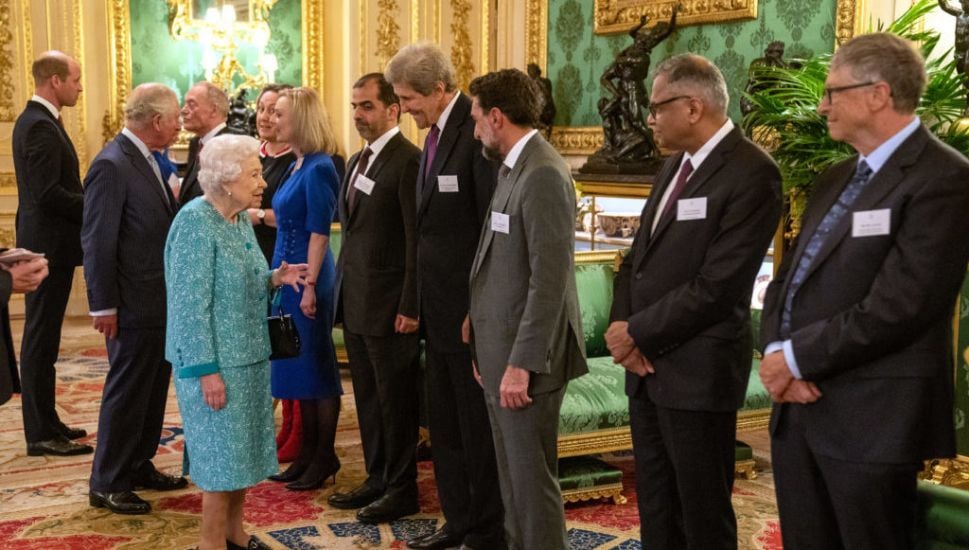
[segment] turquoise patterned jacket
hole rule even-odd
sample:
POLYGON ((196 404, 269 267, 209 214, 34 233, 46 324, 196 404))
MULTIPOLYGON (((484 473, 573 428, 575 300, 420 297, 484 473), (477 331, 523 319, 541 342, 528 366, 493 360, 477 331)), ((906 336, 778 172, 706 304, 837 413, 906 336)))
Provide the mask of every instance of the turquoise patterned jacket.
POLYGON ((266 319, 271 273, 258 245, 250 222, 245 212, 238 215, 236 223, 230 224, 205 200, 197 198, 182 207, 172 224, 165 247, 165 272, 167 296, 166 358, 172 365, 177 378, 200 377, 226 368, 241 367, 266 361, 271 353, 266 319))

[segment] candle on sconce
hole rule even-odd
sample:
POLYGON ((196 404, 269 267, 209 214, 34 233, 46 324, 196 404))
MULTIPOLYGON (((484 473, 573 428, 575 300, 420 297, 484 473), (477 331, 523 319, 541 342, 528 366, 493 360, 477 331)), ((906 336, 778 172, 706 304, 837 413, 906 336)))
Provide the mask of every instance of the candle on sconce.
POLYGON ((276 56, 272 54, 262 54, 260 62, 260 67, 265 76, 266 82, 270 83, 274 82, 274 77, 275 73, 278 68, 278 62, 276 56))

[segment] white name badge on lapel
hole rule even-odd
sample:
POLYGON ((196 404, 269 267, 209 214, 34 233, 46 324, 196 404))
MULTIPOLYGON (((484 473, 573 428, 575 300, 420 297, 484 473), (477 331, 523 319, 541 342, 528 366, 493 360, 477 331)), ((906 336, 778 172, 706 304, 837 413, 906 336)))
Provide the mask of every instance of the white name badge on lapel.
POLYGON ((450 193, 459 192, 459 187, 458 180, 456 175, 438 175, 438 182, 439 192, 446 193, 450 193))
POLYGON ((508 214, 492 211, 491 218, 491 230, 505 234, 509 234, 510 222, 508 214))
POLYGON ((874 210, 853 212, 852 237, 862 237, 886 235, 890 235, 891 213, 891 209, 874 210))
POLYGON ((691 220, 706 219, 707 215, 707 197, 700 197, 689 199, 681 199, 677 201, 677 221, 684 221, 691 220))
POLYGON ((367 195, 371 195, 376 182, 362 174, 357 176, 354 187, 367 195))

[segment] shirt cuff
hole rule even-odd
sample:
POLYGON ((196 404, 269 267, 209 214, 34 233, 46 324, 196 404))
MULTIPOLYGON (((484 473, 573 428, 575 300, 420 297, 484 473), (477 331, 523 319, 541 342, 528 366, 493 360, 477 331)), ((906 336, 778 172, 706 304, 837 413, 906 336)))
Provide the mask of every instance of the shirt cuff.
POLYGON ((190 378, 197 378, 202 376, 219 372, 219 368, 217 362, 211 362, 179 368, 177 370, 177 378, 181 379, 190 378))
POLYGON ((777 351, 782 351, 784 354, 785 360, 789 370, 794 377, 799 380, 803 379, 794 356, 792 342, 789 338, 788 340, 772 342, 765 347, 764 354, 765 356, 777 351))
POLYGON ((118 311, 117 308, 112 308, 108 309, 100 310, 90 312, 89 315, 93 317, 99 317, 112 315, 116 315, 118 311))

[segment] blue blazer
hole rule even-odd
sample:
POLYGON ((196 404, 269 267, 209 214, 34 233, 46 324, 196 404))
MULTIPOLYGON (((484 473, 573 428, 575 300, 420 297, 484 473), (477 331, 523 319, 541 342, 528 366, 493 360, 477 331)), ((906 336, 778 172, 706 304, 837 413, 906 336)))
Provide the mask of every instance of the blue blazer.
POLYGON ((83 263, 90 311, 118 308, 119 327, 134 328, 165 328, 166 302, 163 259, 165 242, 174 214, 175 200, 167 186, 162 186, 147 161, 133 142, 123 135, 119 135, 96 156, 86 176, 84 187, 84 212, 81 238, 84 255, 83 263))

